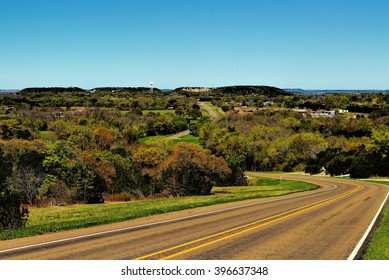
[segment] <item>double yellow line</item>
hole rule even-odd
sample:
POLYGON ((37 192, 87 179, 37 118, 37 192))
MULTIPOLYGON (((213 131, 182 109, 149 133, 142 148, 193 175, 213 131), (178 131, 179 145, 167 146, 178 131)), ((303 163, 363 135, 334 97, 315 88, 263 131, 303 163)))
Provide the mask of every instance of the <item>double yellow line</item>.
POLYGON ((199 249, 245 233, 275 222, 279 221, 306 211, 324 204, 333 201, 340 199, 344 197, 349 196, 363 189, 364 187, 356 184, 357 188, 331 198, 325 199, 320 201, 296 208, 287 211, 267 218, 256 221, 211 235, 162 250, 139 257, 133 260, 142 260, 152 258, 159 255, 165 255, 157 259, 164 260, 171 259, 180 255, 188 253, 199 249), (201 242, 217 237, 219 238, 203 243, 199 245, 170 254, 166 255, 169 252, 201 242))

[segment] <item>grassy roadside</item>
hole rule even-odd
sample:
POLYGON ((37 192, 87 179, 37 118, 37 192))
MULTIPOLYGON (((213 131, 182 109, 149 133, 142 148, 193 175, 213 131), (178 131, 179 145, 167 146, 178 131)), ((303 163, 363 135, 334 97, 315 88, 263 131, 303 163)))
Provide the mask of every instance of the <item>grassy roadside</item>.
MULTIPOLYGON (((374 233, 372 238, 368 245, 368 247, 366 251, 362 257, 362 259, 367 260, 389 260, 389 208, 388 203, 383 212, 383 216, 378 227, 374 233)), ((369 182, 384 184, 389 186, 389 181, 375 181, 377 180, 369 182)))
POLYGON ((303 182, 283 180, 284 181, 277 180, 256 178, 253 186, 223 187, 214 187, 212 191, 212 195, 206 196, 197 196, 173 198, 168 198, 148 200, 92 205, 77 205, 56 207, 38 208, 31 208, 29 219, 25 228, 0 232, 0 240, 11 239, 54 232, 117 222, 158 214, 204 206, 250 199, 277 196, 298 192, 316 189, 317 186, 303 182))

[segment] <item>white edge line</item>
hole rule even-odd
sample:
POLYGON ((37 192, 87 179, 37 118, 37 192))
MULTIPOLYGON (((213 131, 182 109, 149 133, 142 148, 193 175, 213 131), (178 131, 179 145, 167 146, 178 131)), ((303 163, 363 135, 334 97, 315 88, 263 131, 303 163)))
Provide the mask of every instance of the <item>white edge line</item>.
MULTIPOLYGON (((213 211, 199 214, 196 214, 189 216, 167 220, 151 223, 134 226, 127 227, 113 230, 109 230, 95 233, 78 236, 61 239, 29 245, 13 248, 2 250, 1 249, 0 254, 9 252, 14 251, 31 248, 63 242, 73 240, 102 235, 110 233, 118 232, 145 227, 163 224, 166 223, 188 219, 226 211, 258 205, 273 202, 302 197, 319 193, 333 190, 339 188, 335 184, 334 187, 330 189, 320 190, 295 196, 290 197, 286 197, 265 201, 254 203, 237 206, 213 211)), ((184 210, 190 210, 189 208, 184 210)))
POLYGON ((365 241, 375 223, 378 217, 388 198, 389 194, 389 192, 388 192, 383 202, 377 212, 370 224, 366 231, 354 249, 350 255, 347 260, 354 260, 355 257, 365 241))

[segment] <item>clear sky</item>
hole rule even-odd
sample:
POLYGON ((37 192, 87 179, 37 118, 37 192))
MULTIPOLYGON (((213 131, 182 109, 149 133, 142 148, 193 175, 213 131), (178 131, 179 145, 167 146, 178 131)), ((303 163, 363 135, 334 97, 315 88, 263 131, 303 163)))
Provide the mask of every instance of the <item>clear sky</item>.
POLYGON ((389 0, 203 0, 0 0, 0 89, 17 89, 36 86, 78 86, 86 89, 101 86, 148 86, 151 80, 157 88, 173 88, 184 86, 269 85, 283 88, 328 89, 389 89, 389 0))

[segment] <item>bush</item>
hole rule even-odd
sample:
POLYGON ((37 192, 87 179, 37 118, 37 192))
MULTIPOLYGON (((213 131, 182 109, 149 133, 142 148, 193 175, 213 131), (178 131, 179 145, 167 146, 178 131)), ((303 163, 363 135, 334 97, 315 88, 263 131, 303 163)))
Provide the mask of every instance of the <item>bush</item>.
POLYGON ((105 201, 112 202, 118 202, 131 201, 132 197, 132 195, 128 193, 124 192, 120 193, 114 194, 104 194, 104 196, 103 197, 105 201))
POLYGON ((316 165, 312 164, 313 165, 307 165, 305 168, 305 172, 311 174, 311 175, 320 173, 321 171, 321 167, 320 165, 316 165))
POLYGON ((351 165, 350 170, 350 177, 353 178, 367 178, 373 175, 374 169, 373 164, 373 160, 372 162, 371 158, 367 152, 362 152, 354 159, 351 165))

